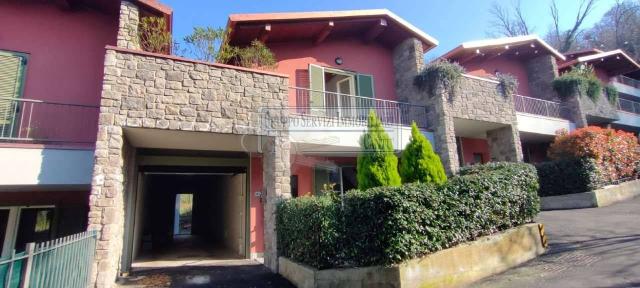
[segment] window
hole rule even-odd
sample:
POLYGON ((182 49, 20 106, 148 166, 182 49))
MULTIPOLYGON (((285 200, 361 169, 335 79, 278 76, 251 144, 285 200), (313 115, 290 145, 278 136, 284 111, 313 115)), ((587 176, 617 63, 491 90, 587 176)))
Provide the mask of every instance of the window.
POLYGON ((484 163, 483 154, 481 153, 473 153, 473 164, 480 164, 484 163))
POLYGON ((193 200, 193 194, 177 194, 176 197, 175 215, 174 222, 174 235, 191 235, 192 229, 193 200))
POLYGON ((46 241, 52 238, 53 233, 52 229, 53 225, 52 224, 54 216, 54 208, 21 208, 20 211, 15 247, 16 251, 25 251, 26 243, 33 242, 39 242, 46 241))
POLYGON ((327 184, 333 185, 333 190, 339 192, 345 192, 349 190, 357 188, 357 183, 356 170, 355 166, 336 166, 332 167, 320 166, 316 166, 314 174, 314 194, 321 195, 324 189, 327 184))
POLYGON ((0 51, 0 137, 12 137, 17 129, 12 129, 16 124, 20 106, 11 98, 18 98, 22 97, 27 59, 27 54, 4 51, 0 51))
POLYGON ((310 91, 308 99, 308 103, 311 108, 311 114, 333 116, 345 116, 349 117, 358 116, 364 116, 368 115, 368 109, 375 106, 373 102, 366 98, 375 98, 374 80, 372 75, 361 74, 356 72, 323 67, 317 65, 309 64, 309 85, 310 91), (325 107, 340 107, 340 109, 332 109, 325 112, 325 107), (366 109, 355 109, 359 107, 363 107, 366 109), (349 95, 355 95, 361 97, 353 97, 349 95))

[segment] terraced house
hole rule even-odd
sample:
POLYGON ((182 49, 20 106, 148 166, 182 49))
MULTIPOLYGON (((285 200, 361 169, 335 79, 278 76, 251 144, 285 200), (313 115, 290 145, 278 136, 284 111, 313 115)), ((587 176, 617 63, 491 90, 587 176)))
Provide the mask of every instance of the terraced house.
POLYGON ((166 31, 171 31, 172 10, 158 1, 76 1, 0 3, 0 160, 0 239, 4 258, 14 249, 23 250, 25 243, 43 241, 87 230, 99 230, 92 281, 97 287, 113 286, 117 277, 151 265, 192 258, 261 258, 269 269, 278 270, 274 210, 280 199, 320 193, 327 189, 346 191, 356 186, 355 167, 360 137, 366 129, 366 115, 373 109, 381 119, 399 152, 409 140, 411 123, 415 121, 437 150, 448 173, 455 173, 460 166, 491 161, 540 161, 557 130, 596 124, 640 132, 640 67, 622 52, 587 51, 564 56, 535 36, 467 42, 440 57, 460 63, 467 70, 451 94, 448 86, 426 91, 413 84, 425 64, 424 57, 439 41, 387 10, 252 14, 230 14, 227 27, 229 44, 242 47, 257 39, 265 44, 277 57, 276 69, 251 69, 218 63, 209 63, 143 50, 137 37, 141 18, 153 16, 166 18, 166 31), (617 87, 621 94, 618 104, 588 102, 578 96, 560 101, 550 83, 565 69, 584 62, 594 66, 600 79, 617 87), (520 83, 514 96, 503 88, 499 74, 513 74, 520 83))

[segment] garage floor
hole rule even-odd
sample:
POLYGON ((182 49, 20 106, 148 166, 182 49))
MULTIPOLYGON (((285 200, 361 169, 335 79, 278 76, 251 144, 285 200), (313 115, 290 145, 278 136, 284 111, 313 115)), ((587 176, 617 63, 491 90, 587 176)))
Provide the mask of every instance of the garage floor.
POLYGON ((149 269, 139 272, 131 276, 118 281, 119 286, 124 287, 223 287, 227 288, 242 287, 264 287, 268 288, 273 287, 291 288, 296 287, 278 274, 274 274, 259 262, 252 260, 241 259, 243 260, 218 260, 218 262, 210 262, 200 265, 187 265, 175 267, 164 267, 160 269, 149 269))

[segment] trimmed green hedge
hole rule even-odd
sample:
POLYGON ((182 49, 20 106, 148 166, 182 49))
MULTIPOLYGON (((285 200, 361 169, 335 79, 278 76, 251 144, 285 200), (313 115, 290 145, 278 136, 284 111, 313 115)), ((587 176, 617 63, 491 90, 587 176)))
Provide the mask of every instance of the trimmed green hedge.
POLYGON ((602 183, 595 160, 588 158, 580 159, 564 159, 541 163, 536 166, 540 183, 539 195, 542 197, 547 196, 561 195, 586 192, 599 188, 602 183))
POLYGON ((449 182, 441 186, 421 183, 413 183, 398 187, 377 187, 364 191, 354 190, 347 192, 342 203, 325 197, 305 197, 288 200, 280 204, 277 210, 277 230, 280 255, 320 269, 336 267, 387 265, 398 263, 502 230, 532 221, 539 211, 538 185, 536 171, 532 165, 517 163, 495 163, 464 169, 461 175, 451 178, 449 182))

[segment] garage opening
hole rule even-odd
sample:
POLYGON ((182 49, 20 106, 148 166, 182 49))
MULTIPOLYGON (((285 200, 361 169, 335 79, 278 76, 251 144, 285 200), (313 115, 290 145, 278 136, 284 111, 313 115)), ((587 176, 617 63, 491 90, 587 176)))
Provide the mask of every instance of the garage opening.
POLYGON ((141 175, 136 204, 132 257, 133 261, 132 266, 134 270, 160 267, 190 265, 215 260, 243 259, 247 257, 246 247, 247 197, 247 172, 245 167, 163 167, 159 169, 152 167, 144 167, 141 175))

